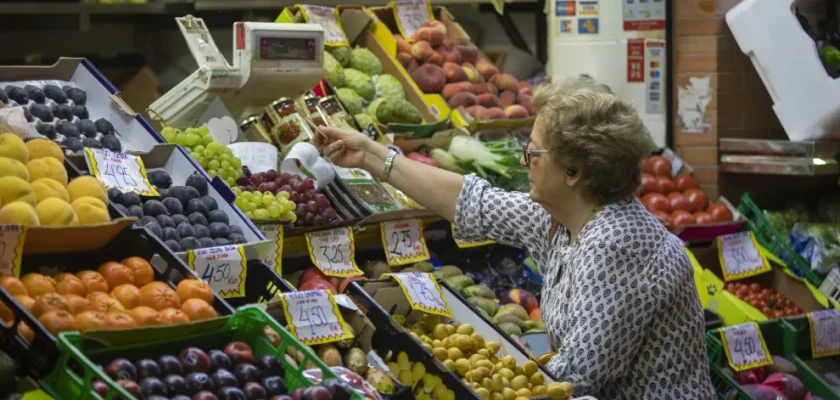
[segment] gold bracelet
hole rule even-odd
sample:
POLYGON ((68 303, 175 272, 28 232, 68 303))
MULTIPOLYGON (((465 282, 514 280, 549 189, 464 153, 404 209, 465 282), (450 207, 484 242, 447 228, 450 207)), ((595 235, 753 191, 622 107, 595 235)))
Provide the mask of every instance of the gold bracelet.
POLYGON ((393 163, 398 153, 395 149, 390 149, 387 155, 384 163, 383 170, 379 178, 380 182, 386 182, 389 176, 393 166, 393 163))

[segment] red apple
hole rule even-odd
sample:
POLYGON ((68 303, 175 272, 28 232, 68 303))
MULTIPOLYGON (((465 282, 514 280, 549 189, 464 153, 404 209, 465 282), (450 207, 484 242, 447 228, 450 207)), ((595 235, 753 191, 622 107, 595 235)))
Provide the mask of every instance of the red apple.
POLYGON ((314 266, 309 268, 304 272, 299 281, 299 286, 301 286, 311 279, 318 278, 325 281, 329 283, 334 287, 338 287, 340 282, 339 278, 326 276, 321 270, 314 266))
POLYGON ((191 372, 210 372, 211 362, 208 355, 202 350, 196 347, 188 347, 179 354, 179 358, 184 368, 184 372, 190 373, 191 372))
POLYGON ((245 362, 251 363, 254 359, 252 350, 250 346, 246 343, 239 341, 235 341, 228 344, 224 349, 224 353, 230 358, 231 362, 235 365, 245 362))

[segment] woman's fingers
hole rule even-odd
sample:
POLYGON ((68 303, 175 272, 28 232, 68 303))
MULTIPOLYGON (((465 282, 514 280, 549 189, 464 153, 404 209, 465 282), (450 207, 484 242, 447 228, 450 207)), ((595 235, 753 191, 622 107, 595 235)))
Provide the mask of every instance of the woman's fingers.
POLYGON ((345 146, 344 142, 342 140, 338 140, 338 141, 333 142, 326 146, 323 150, 324 156, 329 157, 334 153, 341 150, 344 150, 345 146))
POLYGON ((345 153, 345 148, 344 150, 343 148, 331 153, 328 157, 329 160, 334 164, 340 165, 339 161, 341 160, 345 153))

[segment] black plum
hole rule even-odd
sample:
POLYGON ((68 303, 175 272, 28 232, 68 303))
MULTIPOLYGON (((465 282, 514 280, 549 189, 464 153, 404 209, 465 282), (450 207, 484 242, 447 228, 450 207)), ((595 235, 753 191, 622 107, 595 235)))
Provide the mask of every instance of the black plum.
POLYGON ((201 246, 199 240, 194 237, 187 237, 181 239, 180 244, 182 251, 192 250, 201 248, 201 246))
POLYGON ((140 386, 141 393, 147 398, 154 395, 162 396, 166 396, 168 391, 166 384, 160 379, 157 377, 151 376, 142 379, 139 384, 140 386))
POLYGON ((262 379, 261 383, 267 392, 268 396, 287 394, 288 390, 284 379, 280 376, 270 376, 262 379))
POLYGON ((205 204, 198 198, 195 198, 188 201, 185 211, 188 215, 195 213, 201 213, 206 218, 207 214, 208 216, 209 211, 205 204))
POLYGON ((176 225, 176 227, 179 225, 188 221, 187 217, 181 214, 173 214, 171 216, 176 225))
POLYGON ((176 228, 181 238, 195 237, 196 235, 195 228, 187 222, 183 222, 185 223, 178 224, 176 228))
POLYGON ((278 358, 272 355, 267 354, 260 357, 255 361, 255 365, 263 370, 263 373, 268 376, 275 375, 284 376, 285 372, 285 368, 281 362, 278 358))
POLYGON ((208 227, 204 225, 198 224, 192 225, 195 230, 195 237, 200 239, 203 238, 211 238, 210 231, 208 227))
POLYGON ((207 226, 208 222, 204 214, 203 214, 199 212, 192 212, 194 213, 189 213, 188 218, 188 220, 191 224, 196 225, 202 225, 207 226))
POLYGON ((158 188, 162 188, 169 189, 172 184, 172 180, 170 175, 164 170, 156 170, 148 171, 147 176, 152 184, 158 188))
POLYGON ((40 134, 50 139, 54 139, 57 137, 55 127, 49 124, 44 124, 38 123, 36 126, 36 131, 40 134))
POLYGON ((188 374, 185 378, 188 386, 189 391, 193 393, 201 391, 212 391, 216 388, 210 376, 203 372, 193 372, 188 374))
POLYGON ((118 189, 114 188, 108 188, 107 193, 109 201, 115 203, 119 204, 123 204, 123 199, 124 195, 123 192, 118 189))
POLYGON ((234 374, 237 378, 240 384, 243 385, 248 382, 255 382, 259 381, 261 377, 261 373, 259 369, 254 365, 250 363, 244 362, 237 365, 234 369, 234 374))
POLYGON ((100 132, 104 134, 115 132, 115 130, 112 124, 107 120, 103 118, 98 119, 94 122, 98 132, 100 132))
POLYGON ((57 103, 61 104, 66 103, 68 99, 66 93, 62 89, 55 85, 49 84, 44 86, 43 91, 46 97, 51 99, 57 103))
POLYGON ((66 120, 70 121, 73 120, 74 115, 71 108, 64 104, 57 104, 52 110, 53 115, 57 118, 61 120, 66 120))
POLYGON ((229 222, 229 219, 225 212, 221 210, 216 209, 209 211, 208 217, 208 222, 213 223, 222 223, 228 226, 229 222))
POLYGON ((161 226, 163 228, 173 228, 173 229, 177 226, 169 215, 165 214, 160 214, 155 217, 157 221, 161 226))
POLYGON ((160 225, 157 221, 155 221, 142 226, 146 229, 151 233, 157 237, 160 238, 162 237, 162 229, 160 225))
POLYGON ((174 252, 178 252, 182 251, 180 245, 180 241, 170 240, 165 240, 164 244, 172 251, 174 252))
POLYGON ((16 102, 20 105, 27 105, 29 101, 29 98, 26 92, 23 88, 14 86, 6 86, 5 90, 8 97, 16 102))
POLYGON ((71 107, 72 114, 81 119, 88 119, 89 117, 89 113, 86 107, 82 105, 75 105, 71 107))
POLYGON ((170 395, 185 395, 190 393, 187 383, 184 377, 178 375, 172 374, 174 375, 167 375, 163 380, 168 390, 170 395))
POLYGON ((217 349, 213 349, 208 352, 211 362, 211 366, 213 370, 217 370, 220 368, 229 369, 232 365, 230 358, 222 351, 217 349))
POLYGON ((160 238, 165 241, 174 241, 175 243, 179 243, 181 239, 181 238, 176 229, 171 227, 166 227, 162 229, 162 235, 160 238))
POLYGON ((122 148, 120 140, 113 134, 109 134, 101 137, 101 143, 104 148, 111 151, 116 152, 121 152, 122 148))
POLYGON ((218 222, 213 222, 209 226, 210 233, 213 238, 227 238, 231 235, 228 225, 223 223, 218 222))
POLYGON ((73 88, 71 87, 64 90, 68 98, 73 101, 74 105, 85 105, 87 98, 86 93, 84 90, 77 88, 73 88))
POLYGON ((183 214, 183 207, 180 201, 173 197, 167 197, 162 200, 162 202, 166 207, 167 210, 170 215, 174 215, 183 214))
POLYGON ((238 386, 238 381, 236 377, 228 370, 224 368, 220 368, 212 374, 212 378, 216 387, 234 386, 238 386))
POLYGON ((140 218, 144 216, 142 207, 138 205, 133 205, 128 207, 128 216, 132 216, 140 218))
POLYGON ((35 102, 40 104, 44 104, 46 99, 43 91, 39 87, 32 85, 26 85, 24 88, 29 98, 35 102))
POLYGON ((161 368, 164 375, 183 375, 183 367, 178 357, 171 355, 161 355, 157 361, 161 368))
POLYGON ((84 146, 82 142, 82 141, 77 138, 71 137, 67 138, 66 138, 64 142, 63 141, 64 146, 71 150, 74 153, 76 153, 82 150, 83 150, 84 146))
POLYGON ((206 179, 202 176, 198 174, 193 174, 188 177, 186 182, 186 186, 192 187, 196 189, 200 196, 206 196, 208 193, 208 183, 206 179))
POLYGON ((209 211, 212 211, 218 209, 218 205, 216 201, 211 197, 206 195, 201 197, 200 198, 200 199, 205 205, 209 211))
POLYGON ((102 147, 101 143, 99 140, 91 138, 84 138, 82 141, 85 147, 101 149, 102 147))
POLYGON ((41 104, 34 104, 28 109, 34 117, 39 119, 43 122, 52 122, 54 116, 53 116, 52 112, 48 106, 41 104))
POLYGON ((143 205, 143 209, 144 215, 146 215, 154 217, 160 215, 164 215, 168 214, 166 206, 161 202, 157 200, 147 200, 143 205))
POLYGON ((207 237, 200 237, 202 238, 197 238, 199 242, 200 247, 198 248, 204 248, 215 247, 216 243, 214 239, 207 237))
POLYGON ((84 135, 88 137, 96 137, 97 133, 95 124, 91 120, 87 119, 81 119, 76 125, 79 131, 84 135))

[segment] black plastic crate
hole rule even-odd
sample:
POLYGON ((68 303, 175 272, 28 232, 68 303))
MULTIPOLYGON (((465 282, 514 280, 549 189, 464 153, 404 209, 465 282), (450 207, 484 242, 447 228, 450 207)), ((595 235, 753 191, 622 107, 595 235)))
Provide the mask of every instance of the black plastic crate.
POLYGON ((245 282, 245 296, 241 297, 234 297, 225 299, 232 307, 237 308, 245 305, 252 304, 263 303, 271 301, 280 293, 286 293, 296 291, 268 266, 260 261, 256 260, 249 260, 247 263, 247 274, 245 282))
MULTIPOLYGON (((185 277, 190 276, 199 279, 183 260, 176 256, 157 238, 141 228, 127 227, 118 233, 102 248, 85 251, 42 254, 23 254, 20 277, 28 273, 50 271, 48 275, 63 272, 75 273, 84 270, 95 270, 98 266, 107 261, 121 260, 127 257, 138 256, 150 261, 156 254, 166 263, 164 271, 160 271, 153 265, 156 280, 166 282, 173 288, 185 277)), ((15 315, 10 327, 0 320, 0 348, 16 358, 22 371, 34 377, 41 377, 51 371, 58 357, 55 337, 43 327, 33 315, 25 310, 4 288, 0 287, 0 302, 4 303, 15 315), (30 345, 16 332, 20 323, 26 323, 36 335, 30 345)), ((231 315, 234 309, 216 294, 213 306, 219 315, 231 315)))

